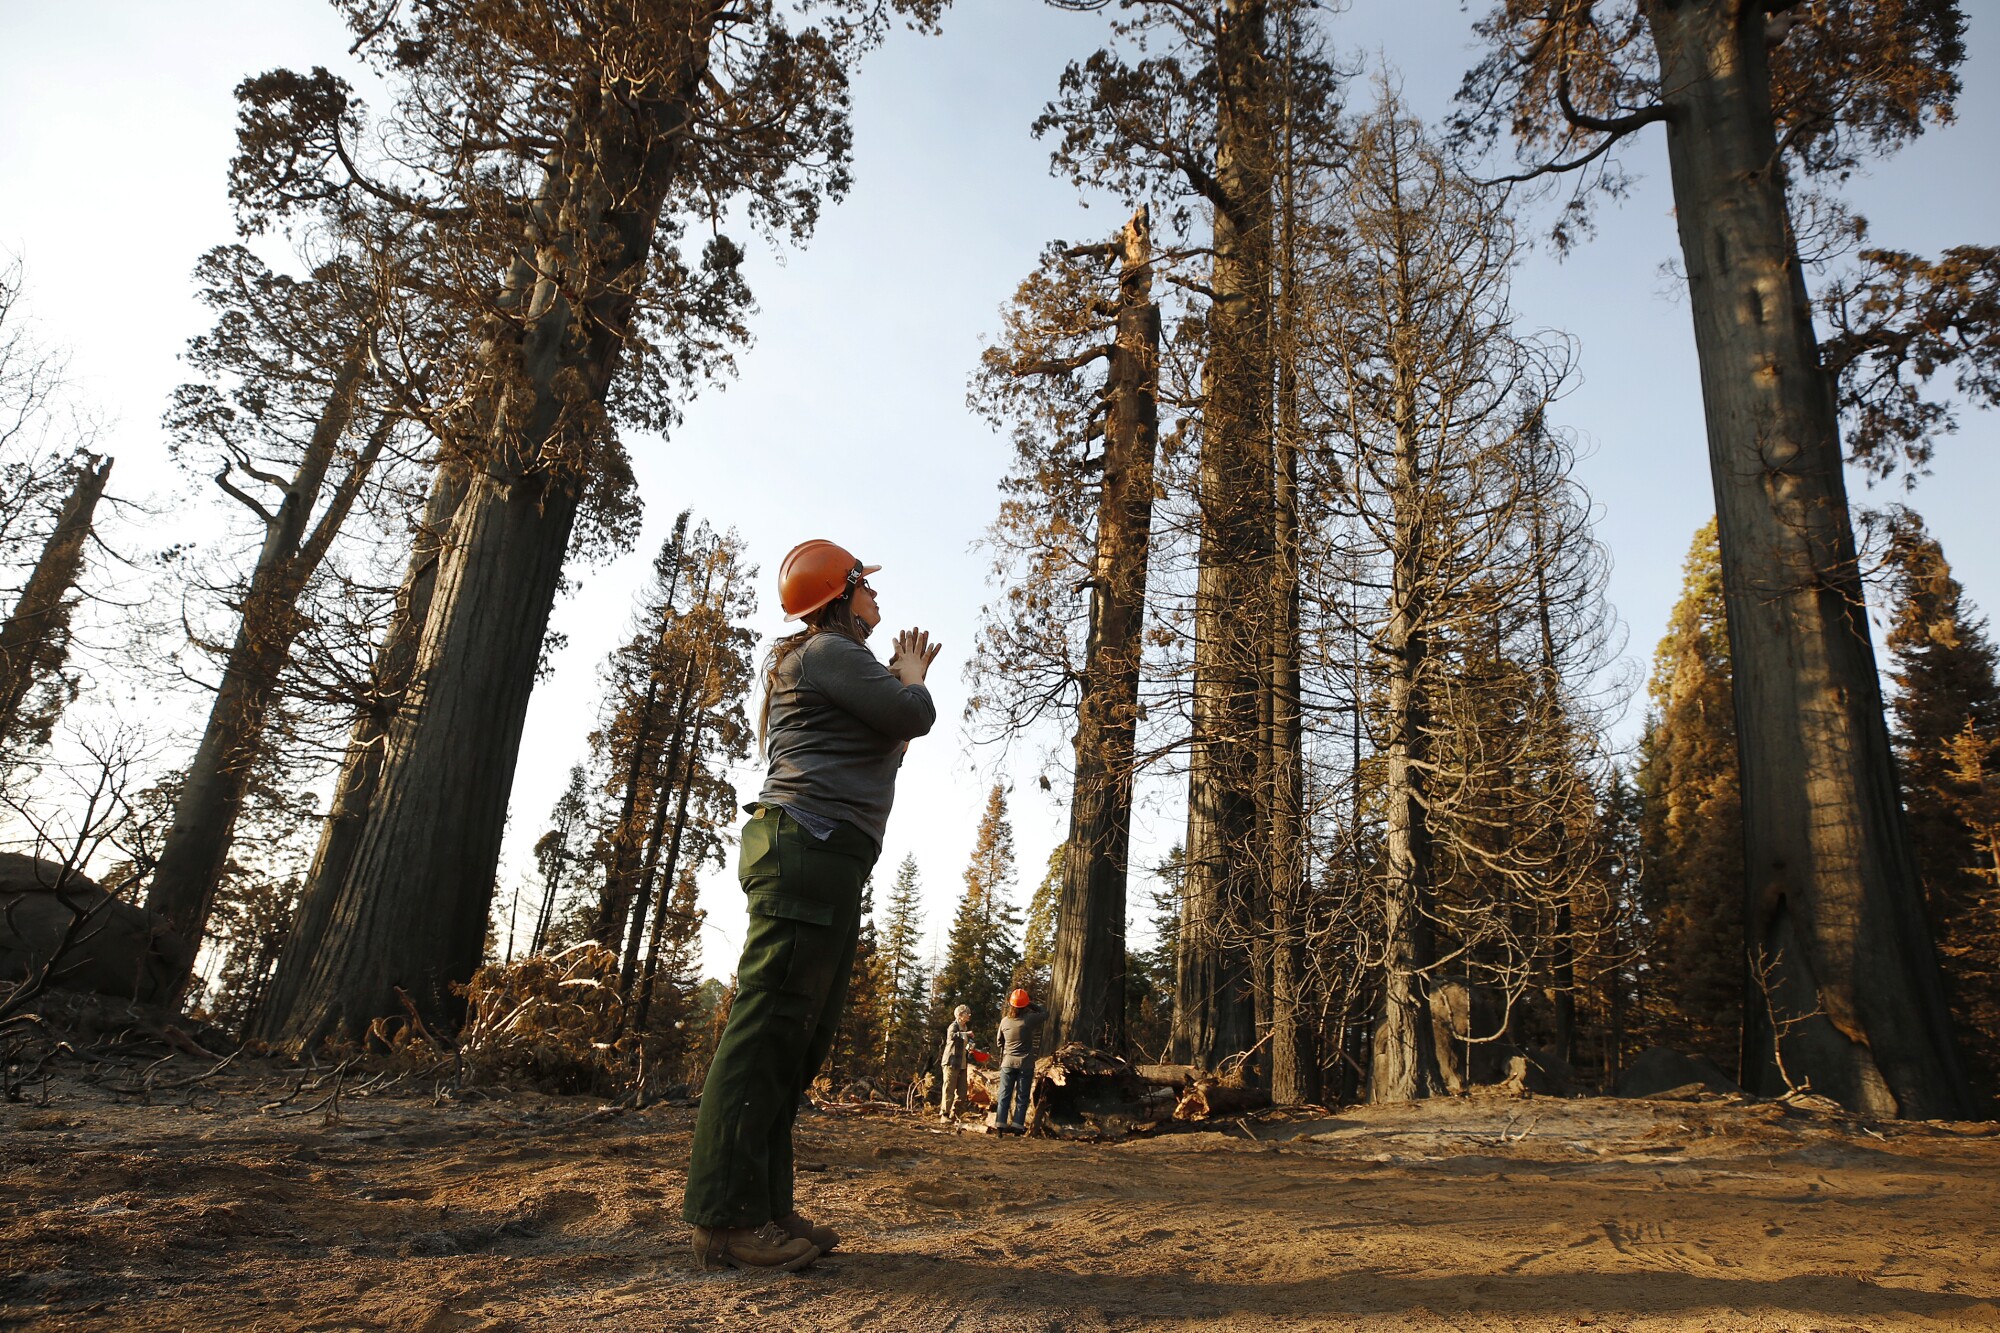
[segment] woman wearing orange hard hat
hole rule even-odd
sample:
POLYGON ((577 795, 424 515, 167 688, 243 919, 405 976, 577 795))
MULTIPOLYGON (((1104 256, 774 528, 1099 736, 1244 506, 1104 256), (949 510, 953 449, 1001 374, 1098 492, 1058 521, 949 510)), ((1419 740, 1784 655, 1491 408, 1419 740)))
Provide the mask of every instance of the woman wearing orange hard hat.
POLYGON ((1025 1133, 1027 1112, 1037 1063, 1039 1032, 1048 1019, 1047 1010, 1033 1002, 1028 989, 1016 988, 1008 998, 1008 1010, 1001 1020, 996 1035, 996 1048, 1000 1054, 1000 1082, 995 1107, 994 1129, 1001 1133, 1025 1133))
POLYGON ((924 680, 940 649, 921 628, 897 634, 886 668, 865 645, 881 617, 869 576, 878 571, 832 541, 812 540, 793 548, 779 567, 779 592, 786 618, 805 627, 775 643, 767 662, 759 730, 768 764, 766 780, 742 833, 738 871, 750 913, 730 1016, 707 1074, 693 1144, 683 1211, 700 1265, 795 1270, 836 1244, 838 1235, 798 1214, 793 1199, 792 1126, 799 1100, 829 1053, 840 1019, 858 936, 862 885, 879 854, 903 751, 935 724, 936 710, 924 680))

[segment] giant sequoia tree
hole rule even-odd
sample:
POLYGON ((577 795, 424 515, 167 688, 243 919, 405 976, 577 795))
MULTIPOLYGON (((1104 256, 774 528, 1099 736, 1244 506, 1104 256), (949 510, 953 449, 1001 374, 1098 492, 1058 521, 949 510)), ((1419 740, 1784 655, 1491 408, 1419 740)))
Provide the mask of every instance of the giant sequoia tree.
MULTIPOLYGON (((383 738, 374 794, 312 951, 292 950, 283 966, 299 973, 272 1025, 295 1044, 397 1009, 399 987, 425 1012, 448 1022, 457 1009, 449 988, 477 965, 514 762, 544 632, 580 512, 596 521, 580 535, 613 541, 630 511, 629 474, 613 425, 669 426, 679 394, 723 363, 747 298, 736 273, 740 249, 718 233, 694 256, 679 247, 687 223, 737 202, 755 225, 797 238, 813 228, 822 199, 847 185, 846 67, 884 29, 888 6, 829 0, 825 25, 795 28, 775 5, 714 6, 601 0, 562 6, 447 0, 418 7, 340 0, 362 53, 397 89, 391 115, 371 126, 346 83, 326 71, 276 71, 247 81, 232 191, 248 224, 363 200, 438 227, 439 266, 459 276, 466 321, 479 341, 477 388, 440 427, 466 464, 464 490, 444 542, 408 688, 383 738)), ((890 1, 925 22, 937 14, 933 0, 890 1)))
MULTIPOLYGON (((1950 1045, 1943 990, 1922 911, 1916 866, 1901 814, 1845 490, 1835 396, 1816 341, 1793 218, 1799 181, 1843 179, 1870 152, 1892 148, 1952 113, 1964 22, 1955 0, 1505 0, 1480 25, 1491 51, 1462 90, 1468 129, 1491 136, 1510 126, 1534 176, 1569 174, 1588 184, 1630 134, 1663 123, 1702 381, 1732 647, 1746 845, 1747 949, 1767 961, 1770 1004, 1746 1005, 1745 1075, 1752 1088, 1771 1092, 1781 1082, 1775 1041, 1786 1031, 1785 1067, 1855 1110, 1911 1116, 1963 1115, 1970 1103, 1950 1045)), ((1580 190, 1564 228, 1583 211, 1580 190)))
POLYGON ((1123 1049, 1127 860, 1133 787, 1158 434, 1160 312, 1153 299, 1154 262, 1149 211, 1141 207, 1108 245, 1053 247, 1040 272, 1023 284, 1007 316, 1007 338, 987 354, 974 401, 1014 429, 1018 461, 990 539, 1009 582, 1003 603, 989 608, 973 661, 975 714, 1004 732, 1016 732, 1048 713, 1074 718, 1071 807, 1055 912, 1051 1001, 1057 1040, 1075 1039, 1109 1050, 1123 1049))
POLYGON ((213 480, 252 520, 256 554, 248 576, 225 594, 238 613, 232 642, 212 646, 222 666, 207 724, 179 790, 173 819, 148 886, 147 904, 193 944, 203 939, 235 831, 266 739, 266 723, 296 643, 313 616, 307 601, 350 517, 379 487, 405 407, 384 385, 422 379, 423 366, 394 365, 412 347, 428 363, 437 328, 413 327, 408 305, 397 299, 393 244, 368 249, 352 245, 303 279, 273 272, 244 246, 222 246, 203 256, 195 271, 204 302, 219 316, 215 328, 191 342, 189 361, 205 378, 177 390, 168 418, 178 456, 213 480))
POLYGON ((1273 38, 1307 21, 1299 5, 1233 0, 1202 10, 1163 0, 1136 0, 1114 28, 1123 41, 1069 67, 1036 132, 1059 134, 1056 167, 1085 188, 1109 190, 1121 199, 1160 199, 1172 230, 1206 252, 1208 272, 1193 284, 1204 301, 1200 316, 1203 360, 1190 428, 1198 453, 1194 482, 1196 560, 1185 911, 1175 1017, 1175 1058, 1211 1064, 1256 1047, 1258 1019, 1269 1020, 1269 854, 1265 845, 1271 794, 1271 641, 1277 525, 1274 498, 1275 377, 1271 348, 1277 191, 1284 144, 1293 138, 1322 154, 1333 141, 1335 71, 1315 55, 1278 62, 1273 38))

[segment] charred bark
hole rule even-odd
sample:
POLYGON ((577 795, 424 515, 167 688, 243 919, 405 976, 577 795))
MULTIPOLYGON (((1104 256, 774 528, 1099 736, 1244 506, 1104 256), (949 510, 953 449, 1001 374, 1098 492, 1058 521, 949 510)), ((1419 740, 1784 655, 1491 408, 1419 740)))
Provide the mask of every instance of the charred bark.
MULTIPOLYGON (((1390 614, 1379 639, 1388 677, 1383 727, 1385 829, 1383 915, 1384 957, 1382 1010, 1375 1030, 1370 1081, 1370 1101, 1409 1100, 1443 1094, 1445 1085, 1433 1034, 1428 976, 1435 962, 1427 900, 1432 890, 1432 849, 1425 795, 1428 723, 1425 681, 1430 644, 1427 596, 1431 590, 1421 498, 1424 482, 1413 408, 1407 390, 1398 411, 1392 519, 1390 614)), ((1398 377, 1412 373, 1398 365, 1398 377)))
POLYGON ((1123 228, 1118 317, 1106 389, 1108 401, 1088 644, 1075 739, 1074 791, 1057 910, 1052 977, 1053 1046, 1071 1040, 1108 1051, 1123 1051, 1125 1043, 1126 894, 1139 683, 1158 429, 1159 311, 1151 296, 1150 212, 1141 207, 1123 228))
POLYGON ((95 508, 102 496, 113 460, 87 457, 77 471, 74 486, 12 613, 0 628, 0 743, 12 745, 43 741, 55 718, 36 719, 32 728, 21 714, 34 686, 60 670, 68 654, 71 596, 83 566, 85 547, 91 532, 95 508))
POLYGON ((447 539, 409 693, 387 731, 380 784, 332 909, 324 942, 310 960, 283 1030, 288 1041, 306 1043, 399 1010, 399 986, 427 1018, 454 1027, 463 1005, 450 988, 468 979, 479 961, 508 800, 530 693, 578 507, 583 468, 602 431, 603 406, 620 362, 667 193, 678 173, 705 67, 705 44, 698 42, 681 67, 643 87, 607 75, 550 159, 545 186, 529 212, 526 243, 507 280, 519 319, 499 326, 487 351, 496 387, 489 432, 447 539))
POLYGON ((358 498, 394 427, 394 419, 384 413, 315 521, 315 513, 339 444, 350 428, 365 373, 365 352, 357 347, 340 370, 282 501, 266 521, 266 534, 244 596, 237 634, 226 658, 206 726, 185 778, 148 892, 147 904, 198 951, 260 750, 269 708, 303 623, 297 605, 358 498))
POLYGON ((458 460, 440 462, 419 523, 395 608, 372 666, 367 698, 353 726, 316 851, 301 892, 299 905, 275 975, 249 1026, 251 1037, 278 1042, 309 960, 321 949, 336 897, 345 878, 379 783, 388 729, 409 690, 446 537, 469 481, 466 466, 458 460))
POLYGON ((1272 480, 1273 555, 1269 584, 1268 734, 1266 764, 1265 856, 1269 881, 1271 1098, 1287 1106, 1319 1099, 1319 1069, 1306 975, 1306 882, 1303 730, 1300 672, 1300 519, 1298 493, 1299 450, 1303 442, 1298 403, 1296 217, 1292 114, 1292 33, 1288 24, 1284 44, 1284 115, 1278 225, 1278 298, 1275 305, 1276 417, 1272 480))
POLYGON ((1260 92, 1266 45, 1264 0, 1226 0, 1219 15, 1217 136, 1208 357, 1203 373, 1201 448, 1196 497, 1200 513, 1185 892, 1172 1048, 1175 1060, 1215 1067, 1223 1058, 1253 1049, 1258 999, 1250 943, 1263 932, 1255 913, 1265 898, 1258 815, 1265 592, 1270 539, 1269 336, 1271 153, 1260 92))
POLYGON ((1898 794, 1846 499, 1834 398, 1821 365, 1789 214, 1773 117, 1760 5, 1740 0, 1647 0, 1644 6, 1667 92, 1669 158, 1701 371, 1734 673, 1747 875, 1746 938, 1753 962, 1769 963, 1769 1004, 1751 987, 1746 1005, 1743 1083, 1757 1092, 1781 1092, 1776 1033, 1785 1030, 1783 1065, 1850 1109, 1878 1115, 1956 1118, 1970 1113, 1898 794))

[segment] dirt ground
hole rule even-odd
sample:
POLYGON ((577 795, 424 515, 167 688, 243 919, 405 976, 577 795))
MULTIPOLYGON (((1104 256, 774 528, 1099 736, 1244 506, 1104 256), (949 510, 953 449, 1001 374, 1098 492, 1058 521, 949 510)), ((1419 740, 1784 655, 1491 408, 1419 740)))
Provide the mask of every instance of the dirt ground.
POLYGON ((318 1091, 270 1109, 293 1085, 276 1072, 230 1072, 140 1100, 63 1078, 0 1110, 0 1326, 41 1330, 590 1330, 727 1329, 1038 1330, 2000 1329, 2000 1141, 1991 1125, 1870 1126, 1774 1104, 1481 1097, 1097 1144, 948 1133, 923 1116, 831 1110, 800 1119, 802 1208, 846 1233, 841 1248, 801 1275, 702 1274, 691 1262, 678 1216, 693 1110, 679 1105, 616 1113, 588 1100, 505 1093, 439 1102, 433 1095, 345 1095, 335 1109, 318 1091))

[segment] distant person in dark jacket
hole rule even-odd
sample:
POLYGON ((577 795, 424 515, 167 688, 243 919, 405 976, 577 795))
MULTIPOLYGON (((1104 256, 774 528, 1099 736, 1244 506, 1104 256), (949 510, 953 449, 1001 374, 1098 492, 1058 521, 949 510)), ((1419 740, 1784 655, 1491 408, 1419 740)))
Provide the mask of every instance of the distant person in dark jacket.
POLYGON ((996 1049, 1000 1057, 1000 1080, 995 1125, 1000 1132, 1025 1133, 1025 1122, 1038 1053, 1039 1034, 1048 1017, 1045 1009, 1033 1003, 1027 989, 1021 988, 1011 992, 1008 1013, 1001 1020, 996 1035, 996 1049))
POLYGON ((974 1046, 970 1021, 971 1009, 961 1003, 954 1009, 954 1018, 945 1030, 940 1057, 941 1085, 940 1118, 948 1123, 954 1121, 966 1106, 969 1063, 983 1062, 989 1057, 974 1046))
POLYGON ((880 851, 899 767, 909 740, 929 733, 937 714, 924 679, 939 650, 921 629, 898 634, 887 668, 865 646, 881 617, 867 575, 876 572, 830 541, 812 541, 794 548, 780 567, 780 598, 788 617, 807 628, 774 644, 766 670, 762 733, 770 769, 742 836, 738 871, 749 913, 734 1002, 707 1074, 692 1147, 683 1212, 700 1266, 796 1270, 836 1245, 839 1236, 799 1215, 794 1206, 792 1129, 799 1101, 830 1050, 839 1023, 857 943, 862 886, 880 851))

